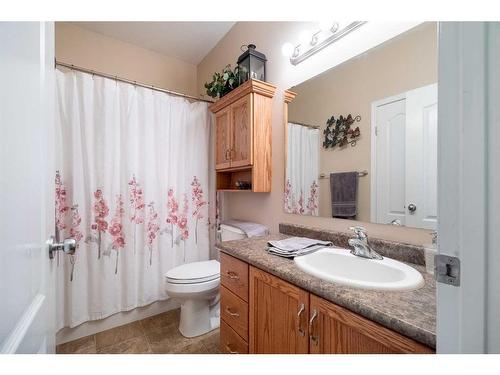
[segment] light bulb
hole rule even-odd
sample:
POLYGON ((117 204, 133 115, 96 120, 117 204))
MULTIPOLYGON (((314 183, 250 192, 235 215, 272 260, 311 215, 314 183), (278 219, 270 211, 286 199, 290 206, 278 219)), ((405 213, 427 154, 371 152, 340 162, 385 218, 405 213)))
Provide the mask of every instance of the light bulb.
POLYGON ((293 53, 295 48, 293 44, 289 42, 287 42, 283 44, 281 50, 282 54, 286 57, 291 57, 293 53))
POLYGON ((301 45, 306 45, 310 43, 311 42, 312 34, 309 30, 303 30, 299 35, 299 40, 301 45))

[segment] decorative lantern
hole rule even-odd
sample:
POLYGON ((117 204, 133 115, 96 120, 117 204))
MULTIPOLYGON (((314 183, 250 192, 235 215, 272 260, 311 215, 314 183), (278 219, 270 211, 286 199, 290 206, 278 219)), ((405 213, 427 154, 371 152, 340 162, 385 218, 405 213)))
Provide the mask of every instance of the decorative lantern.
POLYGON ((241 84, 250 79, 257 79, 265 82, 265 69, 267 60, 265 55, 259 52, 255 48, 257 47, 253 44, 249 44, 246 51, 240 55, 237 62, 239 70, 239 83, 241 84))

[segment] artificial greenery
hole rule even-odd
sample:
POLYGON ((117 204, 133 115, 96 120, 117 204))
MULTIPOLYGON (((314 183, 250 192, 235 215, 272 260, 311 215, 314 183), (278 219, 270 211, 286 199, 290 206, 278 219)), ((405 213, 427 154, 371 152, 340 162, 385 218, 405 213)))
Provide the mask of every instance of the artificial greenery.
POLYGON ((353 148, 356 144, 356 139, 361 135, 359 127, 351 128, 351 125, 356 122, 360 122, 361 118, 359 115, 353 118, 350 113, 346 118, 340 115, 336 120, 334 116, 327 120, 327 126, 324 131, 325 139, 323 143, 323 148, 333 148, 337 146, 342 147, 346 146, 349 142, 353 148))
POLYGON ((217 72, 213 74, 212 81, 210 82, 206 82, 204 86, 207 90, 207 94, 211 97, 216 98, 220 98, 228 93, 234 89, 239 86, 239 70, 237 65, 233 71, 230 64, 225 67, 221 73, 217 72))

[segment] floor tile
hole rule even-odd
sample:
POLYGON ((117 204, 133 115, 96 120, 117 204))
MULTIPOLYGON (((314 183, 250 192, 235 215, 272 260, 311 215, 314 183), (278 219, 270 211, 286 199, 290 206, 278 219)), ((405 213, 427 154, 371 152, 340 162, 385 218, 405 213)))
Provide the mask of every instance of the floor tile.
POLYGON ((208 354, 207 351, 206 347, 202 344, 201 340, 192 339, 188 339, 187 344, 180 346, 176 348, 171 352, 174 354, 208 354))
POLYGON ((154 331, 160 328, 168 326, 174 323, 178 324, 180 317, 180 309, 176 309, 170 311, 141 320, 140 323, 144 331, 145 332, 149 332, 154 331))
POLYGON ((96 347, 95 336, 91 335, 69 342, 56 346, 56 354, 96 354, 96 347))
POLYGON ((108 346, 102 348, 98 350, 98 354, 141 354, 152 353, 148 342, 145 336, 139 336, 108 346))
POLYGON ((177 323, 173 323, 167 326, 159 328, 153 331, 146 332, 146 336, 151 346, 152 351, 155 353, 173 353, 184 347, 189 344, 190 339, 183 337, 178 330, 177 323))
POLYGON ((107 346, 113 345, 136 337, 143 336, 143 331, 141 325, 139 321, 117 327, 112 329, 97 333, 95 336, 96 338, 96 346, 97 350, 107 346))

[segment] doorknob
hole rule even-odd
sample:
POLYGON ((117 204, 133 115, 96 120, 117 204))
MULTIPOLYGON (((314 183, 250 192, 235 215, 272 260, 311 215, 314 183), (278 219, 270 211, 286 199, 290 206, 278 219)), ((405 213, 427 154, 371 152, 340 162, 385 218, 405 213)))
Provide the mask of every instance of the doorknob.
POLYGON ((412 203, 408 205, 408 210, 413 213, 414 212, 415 212, 417 208, 415 204, 412 203))
POLYGON ((72 238, 68 238, 66 239, 62 242, 55 242, 55 240, 54 236, 51 236, 47 241, 48 248, 49 252, 49 259, 53 259, 55 255, 54 254, 55 251, 62 251, 67 254, 74 254, 76 250, 76 240, 72 238))

